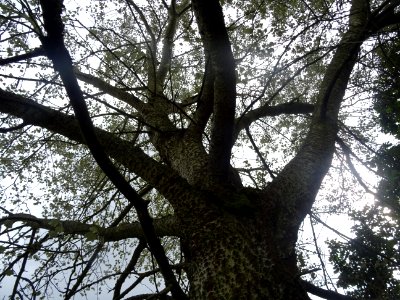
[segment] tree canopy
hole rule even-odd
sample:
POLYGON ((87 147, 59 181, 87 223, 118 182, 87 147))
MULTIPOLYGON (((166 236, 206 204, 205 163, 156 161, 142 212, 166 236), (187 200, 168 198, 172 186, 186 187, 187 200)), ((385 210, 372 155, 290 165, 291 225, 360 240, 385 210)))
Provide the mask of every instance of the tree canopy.
POLYGON ((297 0, 279 1, 197 0, 145 1, 3 0, 0 4, 0 258, 0 295, 14 299, 69 299, 99 295, 105 299, 309 299, 308 293, 328 299, 394 299, 400 297, 399 267, 400 177, 400 58, 399 49, 400 0, 297 0), (343 234, 341 224, 329 224, 330 217, 347 215, 353 219, 353 235, 343 234), (328 242, 315 231, 323 226, 333 234, 328 242), (311 231, 304 228, 311 223, 311 231))

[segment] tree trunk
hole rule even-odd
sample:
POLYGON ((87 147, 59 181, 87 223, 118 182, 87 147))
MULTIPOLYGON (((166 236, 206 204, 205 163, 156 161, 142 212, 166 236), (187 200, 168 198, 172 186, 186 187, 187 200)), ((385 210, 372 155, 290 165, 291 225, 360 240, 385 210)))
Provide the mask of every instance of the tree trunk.
MULTIPOLYGON (((198 222, 189 224, 186 232, 191 232, 183 239, 182 246, 187 262, 187 273, 191 284, 190 299, 310 299, 299 282, 299 276, 296 264, 296 259, 294 250, 282 249, 275 234, 274 225, 275 220, 262 213, 253 212, 242 215, 235 213, 229 213, 217 207, 211 210, 209 206, 207 211, 198 212, 197 218, 189 218, 198 222)), ((296 232, 288 234, 296 236, 296 232)))

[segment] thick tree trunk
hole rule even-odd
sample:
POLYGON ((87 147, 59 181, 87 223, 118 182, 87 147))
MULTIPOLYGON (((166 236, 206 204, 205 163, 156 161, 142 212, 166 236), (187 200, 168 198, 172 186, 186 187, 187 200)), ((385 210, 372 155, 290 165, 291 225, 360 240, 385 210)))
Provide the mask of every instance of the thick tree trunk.
MULTIPOLYGON (((186 229, 183 239, 183 249, 187 264, 187 272, 191 286, 190 299, 309 299, 301 284, 296 264, 295 244, 299 227, 314 202, 322 180, 331 163, 337 130, 338 113, 352 69, 356 61, 360 47, 368 32, 368 3, 361 0, 353 0, 349 21, 349 29, 341 41, 323 80, 310 129, 299 152, 263 192, 254 198, 249 195, 243 197, 239 187, 223 196, 229 185, 208 190, 216 195, 210 198, 218 200, 206 200, 203 207, 188 201, 189 214, 183 218, 191 221, 184 225, 186 229), (253 212, 242 213, 247 208, 253 212), (229 207, 232 203, 236 203, 233 207, 229 207)), ((193 6, 196 11, 200 30, 203 34, 203 41, 208 52, 217 51, 221 34, 217 39, 212 34, 213 30, 206 26, 215 22, 206 18, 206 6, 200 1, 193 1, 193 6)), ((217 19, 223 19, 222 15, 212 15, 217 19)), ((214 92, 214 102, 219 101, 214 92)), ((218 185, 218 181, 206 187, 218 185)), ((214 89, 218 90, 219 86, 214 83, 214 89)), ((204 174, 199 180, 204 181, 204 174)))
POLYGON ((191 284, 190 289, 190 299, 310 299, 299 282, 295 253, 286 249, 281 249, 274 234, 273 226, 274 222, 273 218, 255 212, 244 216, 225 212, 221 209, 216 208, 201 212, 202 217, 193 219, 199 222, 190 224, 189 233, 183 240, 183 249, 187 263, 187 273, 191 284))

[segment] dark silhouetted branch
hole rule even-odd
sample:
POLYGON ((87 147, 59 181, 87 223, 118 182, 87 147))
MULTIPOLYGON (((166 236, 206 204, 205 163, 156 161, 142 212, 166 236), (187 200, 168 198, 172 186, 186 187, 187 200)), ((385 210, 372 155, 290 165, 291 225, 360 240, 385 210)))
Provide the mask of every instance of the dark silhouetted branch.
POLYGON ((44 27, 47 32, 47 36, 42 38, 42 43, 46 51, 47 56, 52 60, 55 70, 58 71, 79 123, 82 134, 94 158, 100 167, 110 180, 123 195, 134 205, 147 242, 160 267, 162 273, 167 285, 171 285, 171 291, 175 298, 180 299, 186 299, 187 297, 180 287, 170 266, 164 250, 155 232, 152 219, 147 208, 147 202, 141 198, 125 179, 123 175, 119 172, 105 152, 97 138, 94 127, 85 102, 83 94, 80 88, 72 66, 72 61, 63 39, 64 27, 61 16, 63 5, 63 0, 48 2, 50 1, 41 0, 40 3, 43 13, 44 27))
POLYGON ((355 298, 332 291, 323 289, 312 284, 304 280, 301 280, 301 283, 307 292, 319 297, 330 300, 355 300, 355 298))
POLYGON ((0 59, 0 66, 2 65, 6 65, 11 63, 15 63, 20 61, 25 60, 36 57, 40 56, 45 55, 45 52, 43 48, 41 47, 37 48, 35 48, 35 49, 29 52, 11 57, 0 59))

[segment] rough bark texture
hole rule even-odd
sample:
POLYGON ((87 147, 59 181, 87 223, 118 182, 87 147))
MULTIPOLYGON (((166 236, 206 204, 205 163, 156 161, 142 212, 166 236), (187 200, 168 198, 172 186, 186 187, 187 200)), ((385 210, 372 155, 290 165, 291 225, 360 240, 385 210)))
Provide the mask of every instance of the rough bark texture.
POLYGON ((296 265, 295 244, 297 240, 297 232, 302 221, 311 208, 322 180, 329 168, 332 158, 337 130, 336 122, 341 101, 361 43, 365 38, 367 19, 365 12, 367 8, 363 1, 353 1, 352 12, 349 29, 331 62, 320 90, 320 97, 314 112, 314 117, 308 134, 303 145, 296 156, 261 194, 254 195, 244 192, 232 195, 222 201, 222 210, 210 210, 208 205, 205 212, 201 211, 201 217, 192 216, 190 220, 202 220, 193 224, 185 241, 185 253, 189 263, 188 272, 191 283, 191 299, 309 299, 300 283, 296 265), (233 208, 225 203, 235 204, 233 208), (349 43, 349 39, 357 42, 349 43))
MULTIPOLYGON (((190 299, 308 299, 307 295, 299 283, 295 257, 289 259, 281 257, 282 250, 276 240, 273 228, 273 213, 264 216, 259 213, 235 214, 216 208, 202 212, 200 222, 192 223, 188 235, 183 242, 183 249, 188 262, 186 269, 191 283, 190 299)), ((257 195, 248 194, 248 197, 253 197, 252 201, 256 202, 266 200, 257 195)))

